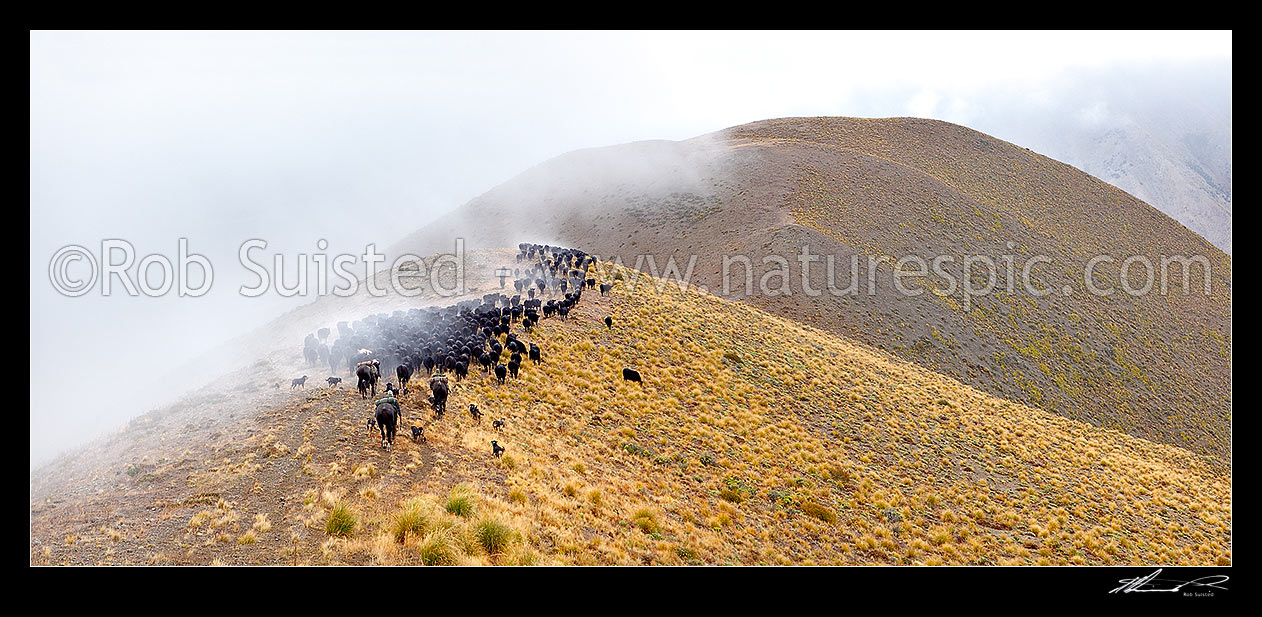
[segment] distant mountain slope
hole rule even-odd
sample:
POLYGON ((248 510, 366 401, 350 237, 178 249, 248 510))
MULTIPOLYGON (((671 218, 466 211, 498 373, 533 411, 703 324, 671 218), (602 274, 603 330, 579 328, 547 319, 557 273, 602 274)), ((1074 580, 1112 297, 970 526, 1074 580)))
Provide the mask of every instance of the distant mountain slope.
POLYGON ((1204 63, 1162 68, 1135 66, 1119 71, 1087 71, 1057 83, 1054 95, 1036 96, 1025 90, 991 92, 973 113, 978 123, 961 122, 1077 167, 1124 190, 1165 213, 1231 255, 1232 249, 1232 84, 1230 64, 1204 63))
MULTIPOLYGON (((1231 260, 1226 254, 1159 211, 1111 185, 1064 164, 970 129, 942 122, 913 119, 788 118, 748 124, 683 142, 645 142, 569 153, 528 170, 398 244, 393 253, 449 251, 456 236, 475 246, 508 246, 522 238, 573 246, 660 273, 671 256, 683 272, 692 254, 697 256, 691 280, 716 292, 883 349, 995 395, 1031 404, 1072 418, 1229 459, 1230 455, 1231 260), (967 302, 927 279, 925 292, 912 298, 895 291, 889 264, 903 256, 956 258, 945 270, 961 281, 964 256, 1010 256, 1017 268, 1039 255, 1051 261, 1031 270, 1038 289, 1052 289, 1052 296, 998 293, 967 302), (1164 256, 1201 256, 1210 266, 1211 293, 1129 296, 1119 288, 1122 262, 1138 254, 1158 268, 1164 256), (804 292, 797 258, 805 245, 816 255, 834 255, 836 288, 844 291, 850 282, 850 257, 860 256, 859 294, 810 296, 804 292), (774 294, 755 291, 766 272, 780 267, 762 260, 779 254, 787 260, 790 273, 782 288, 779 275, 771 275, 774 294), (1088 294, 1083 278, 1087 263, 1101 254, 1114 260, 1095 267, 1095 285, 1116 290, 1108 298, 1088 294), (724 256, 749 257, 755 293, 747 293, 740 264, 723 271, 724 256), (866 293, 869 257, 891 258, 874 273, 875 293, 866 293)), ((809 284, 815 290, 827 289, 826 263, 813 263, 809 284)), ((1200 290, 1200 267, 1191 276, 1193 288, 1200 290)))
MULTIPOLYGON (((32 474, 30 561, 37 564, 851 564, 1231 564, 1231 470, 1221 462, 993 397, 906 362, 794 321, 690 289, 685 291, 603 262, 592 275, 615 285, 610 296, 588 293, 566 320, 548 319, 523 339, 541 346, 545 357, 502 385, 477 370, 454 387, 447 417, 436 421, 418 392, 403 397, 404 425, 425 425, 427 440, 418 444, 403 436, 387 451, 364 425, 371 406, 347 388, 272 389, 275 380, 307 370, 292 348, 268 355, 175 405, 137 419, 111 438, 32 474), (623 367, 639 368, 644 384, 622 381, 623 367), (487 416, 478 423, 463 412, 473 402, 487 416), (491 439, 508 448, 502 459, 491 456, 491 439)), ((317 309, 313 304, 265 330, 279 329, 317 309)))
POLYGON ((1230 254, 1232 250, 1232 186, 1230 156, 1230 133, 1225 148, 1204 133, 1185 133, 1176 141, 1145 134, 1142 128, 1128 127, 1110 130, 1061 149, 1066 154, 1057 156, 1151 204, 1230 254))

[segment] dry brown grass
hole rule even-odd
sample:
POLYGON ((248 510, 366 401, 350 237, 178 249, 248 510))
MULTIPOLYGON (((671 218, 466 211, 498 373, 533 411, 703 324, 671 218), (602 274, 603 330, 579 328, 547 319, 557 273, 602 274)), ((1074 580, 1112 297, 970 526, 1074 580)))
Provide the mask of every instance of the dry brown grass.
POLYGON ((457 416, 427 426, 431 441, 452 446, 462 468, 485 479, 456 486, 421 480, 411 494, 428 502, 437 518, 403 560, 451 562, 450 547, 463 563, 641 564, 646 563, 831 563, 1010 564, 1212 563, 1230 553, 1230 481, 1219 468, 1188 452, 1098 428, 980 393, 951 380, 804 326, 697 292, 657 289, 646 281, 633 291, 584 301, 568 322, 546 321, 531 338, 544 346, 547 363, 500 387, 480 376, 460 383, 451 405, 471 402, 509 420, 502 434, 457 416), (485 538, 488 521, 502 522, 511 547, 485 538), (491 459, 487 445, 492 437, 507 445, 513 462, 491 459), (623 366, 637 366, 645 376, 644 386, 621 381, 623 366), (608 332, 598 320, 606 312, 617 314, 620 327, 608 332), (725 359, 734 349, 742 362, 725 359))
MULTIPOLYGON (((611 296, 586 295, 568 321, 547 320, 527 339, 544 348, 545 364, 528 366, 502 387, 478 373, 453 387, 451 409, 477 403, 489 416, 508 420, 501 430, 456 413, 436 422, 415 396, 404 397, 405 421, 426 424, 426 443, 401 439, 388 451, 363 427, 364 403, 350 393, 315 394, 288 407, 265 410, 256 423, 265 429, 189 474, 193 496, 168 509, 181 537, 136 554, 165 562, 202 563, 508 565, 558 564, 1050 564, 1231 563, 1231 483, 1228 471, 1212 460, 983 394, 953 380, 810 327, 691 290, 656 288, 640 274, 601 263, 595 275, 606 281, 620 271, 624 282, 611 296), (260 457, 281 439, 291 444, 289 458, 260 457), (638 367, 645 383, 624 383, 621 369, 638 367), (490 456, 491 438, 508 448, 503 459, 490 456), (609 331, 599 320, 613 313, 619 326, 609 331), (329 526, 339 511, 354 523, 329 526)), ((88 542, 127 547, 135 528, 114 544, 95 534, 99 521, 81 538, 59 534, 50 562, 88 542)))

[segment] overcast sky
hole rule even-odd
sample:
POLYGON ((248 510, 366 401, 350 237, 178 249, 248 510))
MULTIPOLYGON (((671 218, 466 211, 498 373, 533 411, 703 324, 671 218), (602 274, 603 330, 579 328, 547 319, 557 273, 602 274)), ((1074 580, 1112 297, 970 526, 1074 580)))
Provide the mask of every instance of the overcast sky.
POLYGON ((239 297, 237 286, 253 279, 237 260, 238 246, 252 237, 268 241, 268 253, 312 253, 319 238, 330 242, 326 253, 359 252, 370 242, 383 249, 407 233, 532 165, 569 150, 647 139, 682 139, 762 118, 802 115, 925 116, 960 122, 1005 138, 1003 126, 985 127, 990 92, 1019 92, 1030 101, 1063 99, 1077 76, 1141 67, 1148 71, 1209 66, 1225 71, 1230 99, 1231 33, 801 33, 88 33, 34 32, 30 39, 30 346, 37 370, 31 381, 31 465, 145 412, 161 392, 137 376, 136 365, 150 357, 172 368, 275 317, 301 299, 239 297), (175 261, 179 238, 213 262, 215 278, 211 293, 199 298, 102 296, 98 289, 76 299, 58 295, 49 280, 49 262, 60 247, 73 244, 99 250, 102 239, 125 238, 143 255, 158 252, 175 261), (44 403, 50 396, 68 400, 54 419, 44 403))

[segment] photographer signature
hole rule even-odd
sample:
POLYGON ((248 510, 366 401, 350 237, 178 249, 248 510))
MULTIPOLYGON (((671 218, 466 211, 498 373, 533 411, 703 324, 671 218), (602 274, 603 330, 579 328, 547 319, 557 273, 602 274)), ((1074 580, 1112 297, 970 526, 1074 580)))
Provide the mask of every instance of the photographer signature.
POLYGON ((1225 575, 1211 575, 1188 581, 1180 581, 1169 579, 1160 579, 1156 578, 1163 570, 1159 569, 1144 577, 1139 577, 1119 580, 1120 586, 1110 591, 1109 593, 1153 592, 1179 592, 1185 587, 1199 587, 1226 590, 1221 584, 1230 579, 1225 575))

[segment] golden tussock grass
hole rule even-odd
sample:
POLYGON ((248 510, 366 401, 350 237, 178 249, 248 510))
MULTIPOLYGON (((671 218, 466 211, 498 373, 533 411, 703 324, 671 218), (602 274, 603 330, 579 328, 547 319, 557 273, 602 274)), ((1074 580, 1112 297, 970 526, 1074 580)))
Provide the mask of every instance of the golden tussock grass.
MULTIPOLYGON (((487 416, 507 420, 501 430, 454 412, 434 422, 416 393, 404 397, 406 421, 426 423, 426 443, 402 440, 387 452, 363 434, 354 405, 328 419, 362 442, 314 465, 320 486, 295 495, 299 528, 318 529, 330 538, 302 560, 330 563, 461 565, 606 564, 1138 564, 1153 560, 1207 564, 1231 561, 1231 480, 1221 467, 1188 451, 1127 436, 984 394, 945 377, 821 331, 698 292, 655 285, 640 273, 600 263, 595 275, 603 281, 620 271, 624 282, 609 296, 586 295, 567 321, 550 318, 524 339, 544 348, 544 364, 528 363, 502 387, 476 370, 453 388, 449 408, 456 411, 476 402, 487 416), (624 366, 640 370, 644 384, 623 382, 624 366), (508 449, 502 460, 490 456, 492 438, 508 449), (609 331, 599 320, 613 313, 617 327, 609 331)), ((188 525, 193 532, 231 524, 228 506, 196 514, 188 525)))

